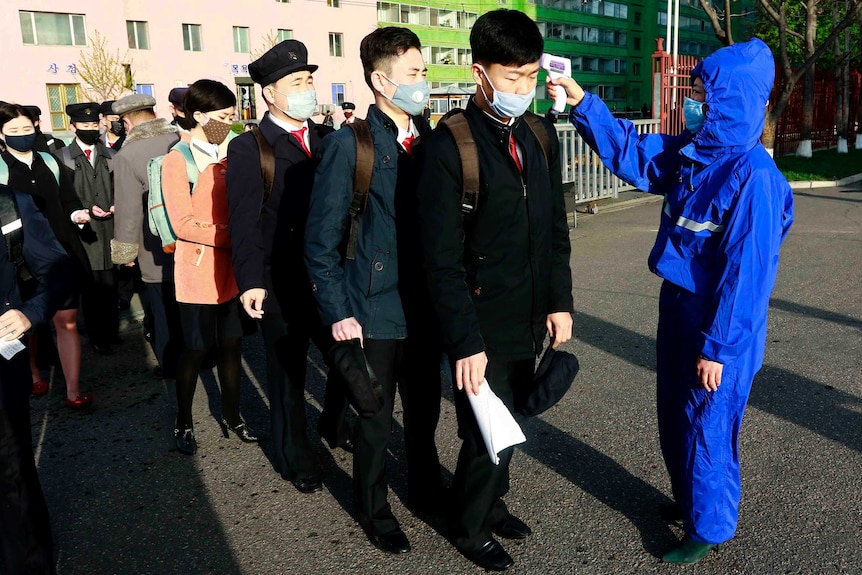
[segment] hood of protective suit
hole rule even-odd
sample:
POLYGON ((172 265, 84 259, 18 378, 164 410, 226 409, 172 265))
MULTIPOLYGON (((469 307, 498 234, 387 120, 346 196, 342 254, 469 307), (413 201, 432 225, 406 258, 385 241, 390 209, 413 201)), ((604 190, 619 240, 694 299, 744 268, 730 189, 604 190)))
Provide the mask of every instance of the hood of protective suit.
POLYGON ((773 55, 765 43, 758 39, 753 39, 747 42, 735 44, 718 50, 700 62, 691 73, 692 78, 699 77, 703 80, 708 108, 703 126, 694 136, 692 144, 683 149, 683 153, 693 159, 710 162, 710 157, 723 151, 738 152, 746 151, 758 144, 763 130, 767 104, 772 90, 775 74, 773 55))

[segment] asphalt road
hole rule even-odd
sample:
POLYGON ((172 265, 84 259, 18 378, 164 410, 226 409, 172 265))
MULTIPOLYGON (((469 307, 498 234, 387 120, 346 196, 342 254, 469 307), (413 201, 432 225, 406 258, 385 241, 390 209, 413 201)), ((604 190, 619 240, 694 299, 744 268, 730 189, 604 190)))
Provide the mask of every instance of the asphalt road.
MULTIPOLYGON (((694 568, 664 565, 658 559, 682 534, 659 519, 655 510, 668 501, 669 487, 659 452, 654 409, 654 340, 659 280, 648 272, 645 261, 656 231, 660 205, 653 203, 580 218, 572 233, 576 339, 565 347, 579 356, 582 369, 571 391, 558 406, 524 426, 528 440, 514 456, 508 506, 534 528, 529 540, 505 545, 516 561, 512 574, 631 574, 684 572, 694 574, 862 574, 862 285, 862 191, 830 188, 796 193, 797 221, 783 249, 779 280, 772 297, 766 365, 756 379, 742 433, 743 495, 738 536, 694 568)), ((38 462, 56 536, 59 574, 464 574, 480 573, 448 544, 441 520, 414 516, 404 506, 406 476, 399 405, 389 460, 392 506, 414 548, 405 556, 391 557, 371 547, 351 515, 351 458, 340 449, 330 453, 313 432, 323 394, 319 355, 311 355, 308 416, 326 486, 322 494, 302 495, 270 468, 267 443, 260 447, 222 437, 217 423, 220 409, 215 377, 205 372, 194 403, 199 455, 187 458, 173 450, 174 387, 150 375, 153 361, 138 330, 132 330, 117 355, 105 359, 86 354, 82 389, 96 394, 92 411, 74 414, 61 405, 63 389, 55 382, 48 397, 32 400, 34 435, 38 462)), ((265 431, 268 423, 261 341, 257 335, 245 341, 244 415, 253 429, 265 431)), ((450 390, 446 390, 438 436, 439 453, 449 475, 453 471, 458 448, 450 390)))

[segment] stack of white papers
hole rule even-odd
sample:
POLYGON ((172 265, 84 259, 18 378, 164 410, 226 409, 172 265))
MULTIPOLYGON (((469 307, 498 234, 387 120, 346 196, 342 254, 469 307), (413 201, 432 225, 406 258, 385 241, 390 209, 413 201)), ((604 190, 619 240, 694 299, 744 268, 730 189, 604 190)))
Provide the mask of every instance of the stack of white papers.
POLYGON ((490 458, 495 465, 499 464, 499 453, 509 447, 525 442, 526 439, 520 427, 505 405, 493 391, 487 380, 483 380, 483 384, 480 386, 478 395, 468 394, 468 398, 474 412, 490 458))

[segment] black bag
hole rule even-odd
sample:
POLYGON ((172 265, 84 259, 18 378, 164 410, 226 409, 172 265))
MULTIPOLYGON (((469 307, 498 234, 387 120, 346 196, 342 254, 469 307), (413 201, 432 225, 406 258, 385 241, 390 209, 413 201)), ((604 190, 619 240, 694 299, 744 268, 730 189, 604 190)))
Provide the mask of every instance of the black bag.
POLYGON ((372 370, 368 365, 359 338, 348 341, 335 342, 329 352, 332 368, 337 370, 344 380, 348 398, 351 404, 356 410, 360 417, 367 418, 377 415, 383 409, 383 390, 372 370))
POLYGON ((554 338, 552 338, 538 365, 531 384, 529 388, 515 394, 515 409, 521 415, 529 417, 539 415, 559 402, 571 386, 579 370, 579 363, 576 356, 567 352, 553 349, 554 338))

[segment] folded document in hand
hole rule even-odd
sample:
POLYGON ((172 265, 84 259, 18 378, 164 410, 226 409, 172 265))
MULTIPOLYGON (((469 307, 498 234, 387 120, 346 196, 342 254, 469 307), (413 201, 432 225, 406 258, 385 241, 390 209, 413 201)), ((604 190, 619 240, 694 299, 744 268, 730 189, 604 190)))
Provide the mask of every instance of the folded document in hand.
POLYGON ((467 394, 476 418, 490 458, 495 465, 499 465, 498 453, 507 448, 527 441, 520 427, 506 406, 493 391, 487 381, 484 379, 477 395, 467 394))

